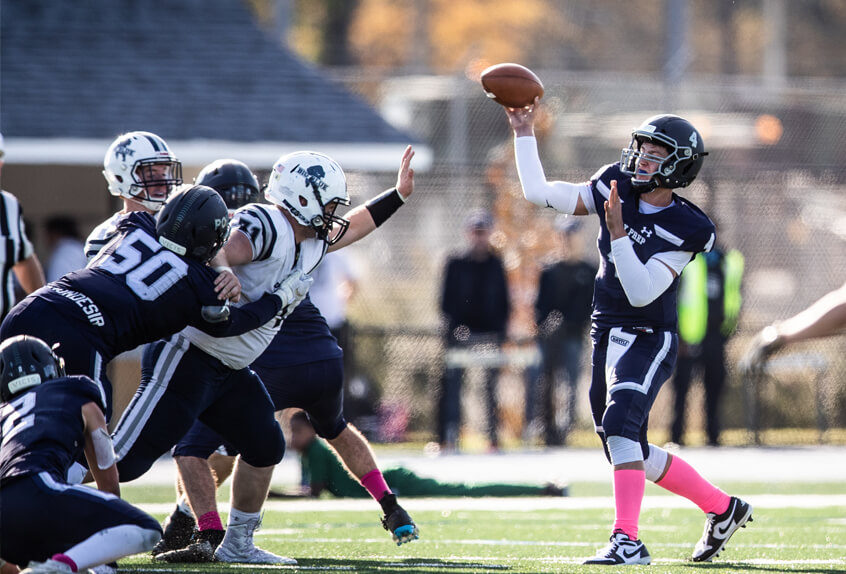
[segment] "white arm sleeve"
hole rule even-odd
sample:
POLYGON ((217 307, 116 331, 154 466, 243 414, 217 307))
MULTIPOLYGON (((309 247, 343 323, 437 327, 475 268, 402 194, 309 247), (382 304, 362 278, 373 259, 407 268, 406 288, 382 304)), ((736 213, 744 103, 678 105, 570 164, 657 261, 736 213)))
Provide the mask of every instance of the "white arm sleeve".
POLYGON ((645 265, 638 259, 628 235, 611 241, 611 252, 620 282, 631 305, 635 307, 643 307, 654 301, 658 297, 670 286, 674 278, 672 271, 663 263, 654 257, 650 258, 645 265))
POLYGON ((559 181, 547 182, 539 157, 537 147, 537 141, 533 136, 515 137, 515 153, 517 169, 524 195, 531 202, 542 207, 551 207, 557 211, 567 214, 574 214, 580 194, 590 194, 590 185, 586 183, 575 184, 559 181))
POLYGON ((112 466, 116 461, 116 456, 111 438, 105 428, 99 427, 92 432, 91 434, 97 465, 102 471, 112 466))

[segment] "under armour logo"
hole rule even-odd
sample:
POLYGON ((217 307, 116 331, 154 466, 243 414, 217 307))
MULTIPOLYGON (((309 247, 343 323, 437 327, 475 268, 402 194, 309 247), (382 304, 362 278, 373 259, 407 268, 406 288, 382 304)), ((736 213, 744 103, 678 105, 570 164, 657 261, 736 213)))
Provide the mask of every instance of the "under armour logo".
POLYGON ((651 237, 652 233, 653 233, 651 229, 650 231, 645 225, 641 230, 640 233, 648 238, 651 237))
POLYGON ((115 156, 121 156, 121 161, 126 162, 127 160, 127 156, 134 156, 135 150, 129 147, 132 140, 128 138, 126 140, 119 142, 115 149, 115 156))

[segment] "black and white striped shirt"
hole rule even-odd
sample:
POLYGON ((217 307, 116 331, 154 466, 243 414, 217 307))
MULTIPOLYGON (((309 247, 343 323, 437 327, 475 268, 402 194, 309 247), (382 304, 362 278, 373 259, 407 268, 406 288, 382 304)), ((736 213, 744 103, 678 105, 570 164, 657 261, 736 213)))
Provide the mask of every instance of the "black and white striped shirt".
POLYGON ((5 191, 0 191, 0 237, 2 241, 2 248, 0 248, 0 262, 2 262, 2 273, 0 291, 0 320, 5 317, 15 303, 14 286, 12 275, 12 269, 14 265, 30 257, 33 253, 33 247, 25 233, 21 208, 19 203, 13 195, 5 191))

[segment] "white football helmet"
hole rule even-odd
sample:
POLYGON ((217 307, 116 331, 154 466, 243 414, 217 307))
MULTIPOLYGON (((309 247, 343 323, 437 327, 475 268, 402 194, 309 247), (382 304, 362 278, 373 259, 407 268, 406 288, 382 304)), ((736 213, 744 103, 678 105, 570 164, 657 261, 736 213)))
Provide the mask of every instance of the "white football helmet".
POLYGON ((315 229, 318 237, 330 245, 337 243, 349 227, 349 221, 333 214, 337 205, 349 205, 350 201, 346 186, 345 176, 340 166, 328 156, 315 152, 303 151, 280 157, 273 166, 265 192, 266 198, 271 202, 286 209, 300 224, 315 229))
POLYGON ((134 200, 154 212, 160 210, 171 192, 182 183, 182 175, 181 164, 173 154, 163 139, 153 133, 141 131, 133 131, 118 136, 109 147, 105 155, 103 174, 108 183, 109 190, 112 195, 134 200))

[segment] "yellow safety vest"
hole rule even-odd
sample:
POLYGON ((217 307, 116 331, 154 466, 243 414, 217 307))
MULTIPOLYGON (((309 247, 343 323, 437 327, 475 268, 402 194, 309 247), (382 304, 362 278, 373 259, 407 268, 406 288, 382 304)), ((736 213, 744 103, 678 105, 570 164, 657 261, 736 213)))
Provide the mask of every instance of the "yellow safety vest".
MULTIPOLYGON (((700 253, 685 268, 681 277, 678 295, 678 312, 679 334, 683 341, 692 345, 699 344, 705 337, 708 321, 707 268, 704 254, 700 253)), ((723 294, 724 316, 721 332, 726 336, 732 334, 736 328, 742 301, 741 292, 741 283, 744 267, 744 257, 738 250, 731 250, 724 255, 722 263, 724 279, 723 294)))

